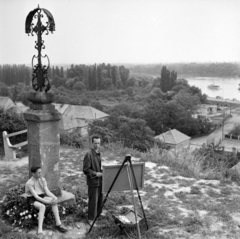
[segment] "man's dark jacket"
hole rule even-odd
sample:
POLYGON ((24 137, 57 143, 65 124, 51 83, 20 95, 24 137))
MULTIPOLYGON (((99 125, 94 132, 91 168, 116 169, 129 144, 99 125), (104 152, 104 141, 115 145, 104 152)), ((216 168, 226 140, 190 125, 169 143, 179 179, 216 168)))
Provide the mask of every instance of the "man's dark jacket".
POLYGON ((90 186, 100 186, 102 183, 102 177, 97 177, 96 174, 98 172, 102 172, 101 167, 101 157, 100 153, 98 153, 93 149, 92 149, 88 152, 87 152, 84 158, 83 165, 83 171, 87 178, 87 185, 90 186))

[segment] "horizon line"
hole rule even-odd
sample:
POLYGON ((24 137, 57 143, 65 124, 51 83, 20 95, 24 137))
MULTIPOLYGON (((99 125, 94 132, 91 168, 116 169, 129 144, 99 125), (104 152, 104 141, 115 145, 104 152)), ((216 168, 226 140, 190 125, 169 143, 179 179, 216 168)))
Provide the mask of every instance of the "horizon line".
MULTIPOLYGON (((211 63, 220 64, 225 63, 240 64, 240 61, 179 61, 181 62, 178 61, 174 62, 148 62, 150 63, 144 62, 133 62, 129 63, 125 62, 126 63, 120 62, 114 62, 110 63, 108 62, 104 62, 98 63, 100 62, 91 63, 87 62, 83 63, 51 63, 50 66, 53 65, 55 66, 60 65, 87 65, 102 64, 106 64, 115 65, 113 64, 120 65, 149 65, 168 64, 207 64, 211 63)), ((31 64, 29 63, 1 63, 0 65, 24 65, 31 66, 31 64)))

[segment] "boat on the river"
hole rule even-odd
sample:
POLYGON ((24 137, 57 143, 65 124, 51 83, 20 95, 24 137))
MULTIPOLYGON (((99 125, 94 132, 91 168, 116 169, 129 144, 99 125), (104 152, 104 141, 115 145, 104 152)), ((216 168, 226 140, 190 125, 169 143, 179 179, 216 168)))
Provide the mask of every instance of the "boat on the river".
POLYGON ((217 90, 221 87, 217 85, 215 85, 214 83, 208 86, 208 88, 212 90, 217 90))

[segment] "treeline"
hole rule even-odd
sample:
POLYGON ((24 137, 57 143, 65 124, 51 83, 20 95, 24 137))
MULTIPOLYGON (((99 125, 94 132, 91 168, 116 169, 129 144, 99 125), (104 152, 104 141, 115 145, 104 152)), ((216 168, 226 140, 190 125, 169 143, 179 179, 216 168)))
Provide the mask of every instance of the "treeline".
MULTIPOLYGON (((240 77, 240 64, 234 63, 173 63, 171 64, 163 64, 166 66, 170 69, 175 71, 179 73, 177 74, 182 77, 240 77)), ((150 64, 146 65, 129 65, 128 68, 129 68, 131 72, 136 73, 155 75, 159 75, 160 73, 160 69, 164 66, 161 64, 150 64)))
POLYGON ((111 116, 104 121, 97 120, 92 123, 89 132, 101 135, 102 141, 107 143, 121 141, 124 146, 131 147, 144 151, 149 149, 152 145, 154 140, 152 136, 158 135, 171 129, 176 129, 190 136, 205 134, 214 128, 207 120, 192 117, 197 106, 202 103, 206 103, 207 96, 201 92, 199 88, 188 84, 187 80, 179 78, 178 80, 176 71, 171 71, 165 66, 163 65, 160 76, 154 79, 151 85, 149 84, 144 88, 139 85, 134 87, 133 101, 119 104, 107 112, 111 116), (138 95, 136 94, 137 88, 139 93, 138 95))
MULTIPOLYGON (((133 74, 129 75, 129 70, 123 66, 120 67, 102 64, 89 66, 83 65, 73 65, 64 71, 57 67, 50 69, 53 76, 51 92, 53 93, 55 98, 54 102, 57 103, 77 105, 90 105, 110 115, 108 120, 92 123, 91 131, 100 134, 104 138, 106 142, 112 142, 120 140, 126 146, 141 149, 145 149, 151 147, 154 135, 158 135, 171 129, 176 129, 190 136, 205 134, 213 128, 210 123, 201 119, 197 119, 191 118, 197 106, 202 103, 206 103, 207 96, 197 87, 189 85, 187 80, 180 78, 175 70, 170 70, 165 66, 163 66, 158 77, 153 78, 149 78, 145 75, 133 74), (108 89, 102 89, 104 81, 108 81, 108 89), (73 80, 72 86, 68 81, 73 80), (111 101, 114 105, 110 106, 111 101)), ((15 101, 21 101, 25 104, 28 104, 27 96, 32 86, 24 86, 22 82, 14 86, 0 85, 0 95, 9 96, 15 101)))
POLYGON ((25 83, 23 84, 28 85, 30 84, 31 74, 31 68, 24 65, 17 65, 13 64, 15 65, 0 65, 0 82, 6 84, 7 86, 11 86, 16 85, 19 83, 25 83))
MULTIPOLYGON (((107 64, 103 63, 98 65, 97 64, 91 65, 73 65, 65 70, 63 67, 53 66, 48 69, 48 78, 50 79, 51 85, 58 87, 62 86, 70 90, 74 89, 79 90, 88 90, 92 91, 97 90, 108 90, 114 88, 121 89, 126 87, 129 76, 129 70, 123 66, 119 66, 107 64)), ((32 69, 23 65, 0 65, 0 82, 8 86, 16 85, 19 83, 23 83, 26 85, 31 85, 31 77, 32 69)))
POLYGON ((51 84, 57 87, 62 86, 66 87, 67 89, 88 90, 92 91, 97 90, 107 90, 113 88, 121 89, 126 87, 127 81, 129 77, 129 70, 123 66, 118 67, 118 66, 103 63, 98 65, 97 64, 91 65, 71 65, 71 67, 66 70, 65 75, 61 74, 62 70, 57 72, 57 66, 55 70, 51 70, 51 74, 50 75, 52 79, 51 84))

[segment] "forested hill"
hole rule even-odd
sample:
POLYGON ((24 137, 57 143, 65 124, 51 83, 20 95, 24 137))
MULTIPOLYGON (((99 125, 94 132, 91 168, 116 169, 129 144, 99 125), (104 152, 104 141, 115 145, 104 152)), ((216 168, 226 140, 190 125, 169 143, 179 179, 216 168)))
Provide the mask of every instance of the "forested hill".
MULTIPOLYGON (((164 64, 168 69, 176 71, 178 73, 178 77, 240 77, 240 63, 174 63, 170 64, 164 64)), ((140 65, 126 65, 127 68, 133 73, 141 73, 153 75, 157 76, 160 75, 163 64, 150 64, 142 65, 144 64, 140 65)))

